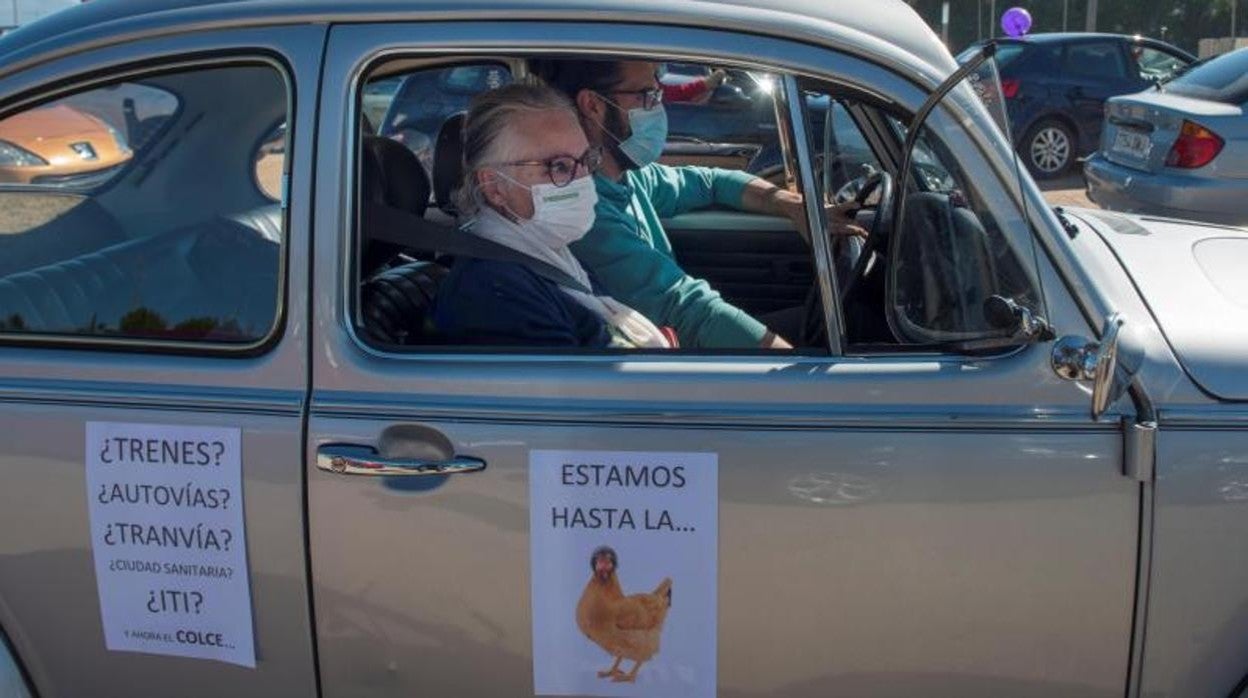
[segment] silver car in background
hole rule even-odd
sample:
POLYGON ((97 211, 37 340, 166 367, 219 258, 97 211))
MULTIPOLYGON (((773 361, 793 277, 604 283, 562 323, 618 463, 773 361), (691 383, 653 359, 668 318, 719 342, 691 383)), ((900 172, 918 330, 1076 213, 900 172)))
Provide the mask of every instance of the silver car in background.
POLYGON ((1084 168, 1089 197, 1104 208, 1234 225, 1248 224, 1248 113, 1248 49, 1241 49, 1199 64, 1154 89, 1108 100, 1101 147, 1086 163, 1084 168))

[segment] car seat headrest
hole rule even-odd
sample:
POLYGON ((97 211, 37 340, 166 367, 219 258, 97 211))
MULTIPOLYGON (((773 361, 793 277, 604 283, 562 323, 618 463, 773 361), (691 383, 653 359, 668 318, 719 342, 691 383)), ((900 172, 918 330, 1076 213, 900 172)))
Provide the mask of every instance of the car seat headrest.
POLYGON ((453 205, 451 201, 451 194, 460 183, 463 167, 463 129, 467 114, 461 112, 452 115, 445 120, 439 131, 434 149, 433 177, 434 181, 434 194, 438 207, 453 213, 453 205))

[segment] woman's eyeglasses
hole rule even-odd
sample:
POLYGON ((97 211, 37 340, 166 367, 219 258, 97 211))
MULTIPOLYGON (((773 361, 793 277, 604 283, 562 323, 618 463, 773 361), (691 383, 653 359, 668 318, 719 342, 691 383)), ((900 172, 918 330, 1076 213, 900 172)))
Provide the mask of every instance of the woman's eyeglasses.
POLYGON ((540 160, 527 160, 498 163, 492 166, 518 166, 545 167, 551 183, 558 187, 564 187, 576 179, 578 172, 582 170, 591 174, 598 170, 602 162, 602 156, 600 148, 590 147, 579 158, 566 155, 562 155, 540 160))

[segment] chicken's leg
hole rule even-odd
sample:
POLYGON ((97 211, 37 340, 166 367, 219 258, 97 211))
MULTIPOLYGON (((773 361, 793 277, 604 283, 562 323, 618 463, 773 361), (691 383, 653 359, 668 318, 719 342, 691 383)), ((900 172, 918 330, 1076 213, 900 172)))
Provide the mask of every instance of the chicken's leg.
POLYGON ((622 661, 623 657, 616 657, 615 661, 611 668, 605 671, 601 671, 597 672, 600 678, 615 677, 621 674, 619 666, 622 661))
POLYGON ((612 678, 612 682, 623 682, 634 683, 639 669, 643 662, 641 661, 635 661, 634 667, 626 674, 618 672, 612 678))

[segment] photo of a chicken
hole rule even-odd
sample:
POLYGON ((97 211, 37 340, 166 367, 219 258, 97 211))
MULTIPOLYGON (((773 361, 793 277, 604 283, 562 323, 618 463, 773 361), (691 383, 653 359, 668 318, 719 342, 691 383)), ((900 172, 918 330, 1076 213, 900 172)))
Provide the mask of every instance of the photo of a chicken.
POLYGON ((652 592, 625 596, 617 576, 618 559, 614 550, 606 545, 595 549, 591 556, 591 577, 577 605, 576 616, 578 627, 592 641, 615 658, 611 668, 598 672, 599 678, 608 678, 616 682, 635 682, 639 667, 658 653, 661 632, 672 601, 672 582, 670 578, 664 578, 652 592), (626 673, 619 668, 624 659, 631 659, 635 665, 626 673))

